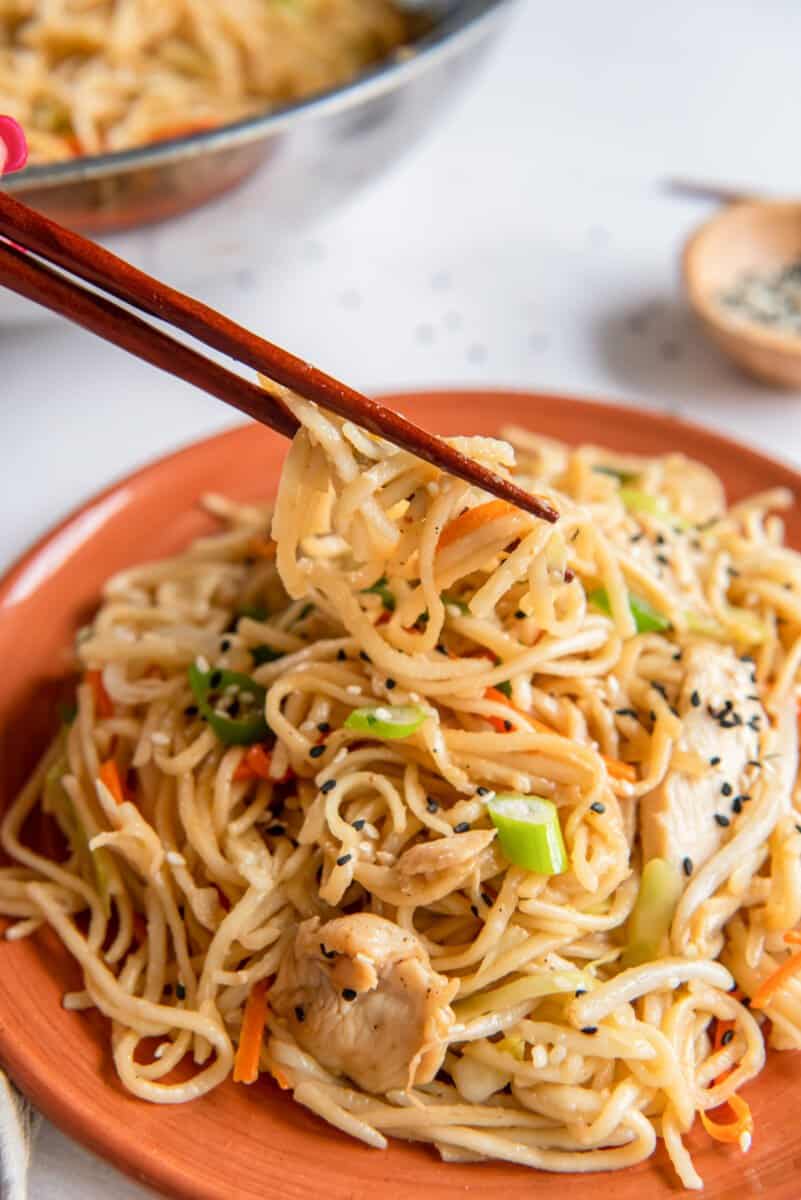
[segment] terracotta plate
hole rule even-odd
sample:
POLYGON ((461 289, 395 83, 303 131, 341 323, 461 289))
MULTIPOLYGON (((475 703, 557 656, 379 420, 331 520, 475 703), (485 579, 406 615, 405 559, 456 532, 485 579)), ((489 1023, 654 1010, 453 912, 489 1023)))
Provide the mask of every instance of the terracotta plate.
MULTIPOLYGON (((602 1181, 597 1175, 560 1178, 505 1164, 443 1166, 429 1149, 396 1142, 384 1153, 368 1149, 323 1124, 267 1081, 249 1088, 231 1083, 186 1106, 153 1106, 127 1095, 117 1082, 109 1054, 107 1022, 96 1014, 66 1013, 59 1004, 63 990, 80 986, 78 971, 51 935, 0 945, 0 1057, 17 1083, 46 1115, 72 1137, 162 1193, 188 1200, 261 1200, 265 1197, 404 1200, 414 1195, 463 1200, 464 1196, 562 1197, 567 1187, 572 1200, 586 1200, 604 1186, 619 1200, 675 1196, 679 1189, 662 1151, 649 1162, 602 1181)), ((52 697, 65 670, 71 637, 95 604, 104 578, 121 567, 174 552, 207 525, 194 506, 201 493, 214 489, 248 500, 272 493, 286 444, 264 429, 249 425, 201 443, 140 471, 86 504, 34 547, 0 584, 0 796, 5 804, 41 748, 53 721, 52 697)), ((659 453, 676 447, 702 459, 724 478, 731 497, 782 484, 801 494, 801 475, 729 440, 662 415, 554 396, 486 392, 433 394, 394 398, 393 402, 439 433, 491 433, 508 420, 572 442, 591 440, 629 451, 659 453)), ((710 1200, 796 1200, 801 1190, 800 1062, 796 1055, 776 1054, 747 1094, 757 1123, 750 1155, 711 1142, 697 1126, 690 1142, 710 1200)), ((801 511, 788 516, 790 541, 801 548, 801 511)))

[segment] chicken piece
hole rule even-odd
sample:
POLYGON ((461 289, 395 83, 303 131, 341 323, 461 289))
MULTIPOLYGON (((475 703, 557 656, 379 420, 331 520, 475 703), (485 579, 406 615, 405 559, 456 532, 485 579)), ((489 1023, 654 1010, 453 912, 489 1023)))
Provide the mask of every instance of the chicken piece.
POLYGON ((420 843, 405 851, 397 863, 397 871, 404 876, 413 876, 421 874, 429 874, 464 866, 476 860, 495 838, 495 829, 470 831, 449 837, 440 837, 430 841, 420 843))
POLYGON ((375 1094, 431 1081, 439 1070, 447 1047, 446 1038, 454 1019, 450 1003, 459 985, 434 972, 420 939, 386 919, 367 913, 336 918, 322 926, 318 917, 303 922, 283 959, 269 999, 274 1012, 285 1019, 298 1044, 330 1071, 347 1076, 359 1086, 375 1094))
POLYGON ((665 859, 681 869, 686 858, 695 870, 708 860, 729 835, 729 826, 737 820, 732 808, 732 799, 744 791, 740 780, 749 760, 759 758, 760 730, 767 722, 760 700, 755 699, 751 662, 739 660, 730 648, 711 643, 699 643, 684 651, 685 672, 678 707, 684 728, 678 748, 695 753, 710 765, 704 776, 696 777, 678 770, 670 770, 661 785, 642 799, 639 820, 644 862, 656 857, 665 859))

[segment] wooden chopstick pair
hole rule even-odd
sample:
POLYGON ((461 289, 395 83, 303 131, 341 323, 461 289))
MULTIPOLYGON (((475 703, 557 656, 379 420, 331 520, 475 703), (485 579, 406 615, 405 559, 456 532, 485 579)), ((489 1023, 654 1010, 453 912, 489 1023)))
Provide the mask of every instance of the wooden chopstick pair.
POLYGON ((456 476, 547 521, 555 522, 559 515, 547 501, 530 494, 467 457, 396 412, 367 397, 193 299, 151 277, 96 244, 54 222, 0 191, 0 284, 62 316, 153 365, 204 390, 289 438, 298 429, 296 420, 274 395, 174 338, 114 301, 121 301, 188 334, 200 342, 257 371, 323 407, 456 476), (70 276, 92 285, 87 288, 70 276))

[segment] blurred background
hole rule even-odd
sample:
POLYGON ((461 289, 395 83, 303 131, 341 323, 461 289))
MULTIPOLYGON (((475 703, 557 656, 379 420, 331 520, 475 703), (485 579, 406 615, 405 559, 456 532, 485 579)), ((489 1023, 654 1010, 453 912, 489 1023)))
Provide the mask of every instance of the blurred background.
MULTIPOLYGON (((351 126, 340 165, 308 167, 301 213, 296 178, 278 206, 265 173, 192 214, 123 234, 111 243, 153 273, 182 284, 252 328, 368 392, 451 385, 514 387, 621 399, 703 421, 786 459, 801 462, 801 393, 772 391, 738 373, 707 339, 688 310, 679 279, 679 255, 686 235, 717 206, 670 192, 667 180, 682 177, 770 195, 798 194, 797 116, 801 99, 801 7, 792 0, 709 0, 704 4, 643 5, 636 0, 519 2, 495 7, 444 72, 448 86, 417 80, 406 136, 390 120, 399 92, 379 89, 377 110, 362 129, 352 111, 333 118, 351 126)), ((0 354, 5 482, 0 559, 5 564, 80 499, 153 456, 229 425, 234 418, 223 406, 62 323, 46 321, 5 296, 0 299, 0 354)), ((31 1193, 37 1200, 145 1196, 142 1191, 47 1127, 36 1148, 31 1193)), ((604 430, 587 428, 586 437, 602 439, 604 430)))

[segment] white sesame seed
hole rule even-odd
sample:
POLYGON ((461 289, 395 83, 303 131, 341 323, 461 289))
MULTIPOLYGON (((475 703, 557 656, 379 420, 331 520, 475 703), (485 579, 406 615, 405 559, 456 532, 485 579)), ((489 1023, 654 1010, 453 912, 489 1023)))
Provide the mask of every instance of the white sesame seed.
POLYGON ((157 1046, 153 1052, 153 1057, 156 1059, 161 1059, 172 1043, 164 1042, 157 1046))
POLYGON ((157 731, 150 734, 150 739, 153 744, 163 746, 169 746, 171 738, 166 733, 157 731))
POLYGON ((195 660, 195 665, 200 672, 207 674, 210 669, 210 665, 207 659, 203 655, 198 655, 195 660))
POLYGON ((353 684, 351 685, 347 685, 345 689, 348 694, 353 695, 362 695, 362 688, 358 685, 353 684))
POLYGON ((347 758, 347 749, 343 746, 337 753, 334 757, 331 765, 336 765, 343 761, 347 758))
POLYGON ((166 855, 166 860, 170 865, 179 866, 186 866, 186 861, 183 855, 175 851, 168 851, 166 855))

